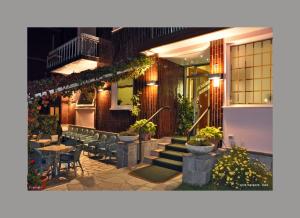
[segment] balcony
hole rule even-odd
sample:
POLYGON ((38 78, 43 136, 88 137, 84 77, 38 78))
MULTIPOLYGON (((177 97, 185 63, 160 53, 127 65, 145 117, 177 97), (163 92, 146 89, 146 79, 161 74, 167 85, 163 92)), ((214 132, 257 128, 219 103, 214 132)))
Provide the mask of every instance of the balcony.
POLYGON ((77 37, 62 45, 54 50, 50 51, 47 57, 47 70, 56 73, 67 75, 74 73, 79 73, 85 70, 91 69, 95 69, 97 67, 101 67, 106 66, 111 64, 112 58, 112 46, 110 41, 105 40, 98 37, 83 33, 77 37))

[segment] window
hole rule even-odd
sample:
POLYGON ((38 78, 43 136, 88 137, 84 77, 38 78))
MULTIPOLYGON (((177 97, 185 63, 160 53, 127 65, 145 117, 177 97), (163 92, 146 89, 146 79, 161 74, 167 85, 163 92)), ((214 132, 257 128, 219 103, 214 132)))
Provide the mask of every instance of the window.
POLYGON ((272 39, 267 40, 259 41, 245 44, 241 45, 231 46, 231 91, 231 104, 271 104, 272 100, 272 39))
POLYGON ((132 101, 131 101, 133 94, 133 80, 129 78, 125 78, 127 79, 122 79, 112 85, 112 105, 111 109, 114 110, 114 109, 118 110, 122 110, 122 109, 126 110, 130 110, 132 107, 132 101))

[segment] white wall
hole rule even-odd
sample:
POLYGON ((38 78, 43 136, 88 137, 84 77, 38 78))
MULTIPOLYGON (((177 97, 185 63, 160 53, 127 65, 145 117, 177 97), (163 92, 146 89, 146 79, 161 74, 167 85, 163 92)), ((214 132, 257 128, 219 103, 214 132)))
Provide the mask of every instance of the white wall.
POLYGON ((84 127, 93 128, 95 128, 95 117, 94 119, 95 114, 95 110, 93 109, 76 109, 76 113, 75 115, 76 125, 84 127))
POLYGON ((268 153, 272 153, 272 132, 273 128, 272 121, 272 107, 238 107, 224 107, 223 125, 224 131, 224 141, 225 145, 230 145, 229 136, 233 135, 235 143, 238 145, 244 145, 248 150, 253 151, 268 153))

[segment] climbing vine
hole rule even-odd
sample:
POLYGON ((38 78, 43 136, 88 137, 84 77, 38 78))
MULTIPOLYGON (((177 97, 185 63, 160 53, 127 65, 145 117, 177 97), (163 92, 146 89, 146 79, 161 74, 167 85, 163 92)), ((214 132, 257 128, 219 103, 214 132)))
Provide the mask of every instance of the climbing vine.
POLYGON ((42 93, 49 90, 54 90, 55 93, 59 92, 56 88, 61 87, 62 89, 61 94, 64 96, 70 96, 72 92, 82 88, 83 87, 98 87, 102 85, 104 81, 109 82, 115 82, 121 79, 128 78, 135 79, 142 75, 150 68, 154 61, 149 57, 142 55, 132 58, 127 58, 127 59, 108 67, 97 68, 93 70, 87 70, 80 73, 74 73, 68 76, 57 75, 50 78, 28 82, 28 96, 32 97, 38 93, 42 93), (112 75, 106 78, 100 78, 108 74, 112 75), (71 85, 76 83, 79 85, 72 88, 71 85), (118 75, 117 72, 125 72, 118 75))

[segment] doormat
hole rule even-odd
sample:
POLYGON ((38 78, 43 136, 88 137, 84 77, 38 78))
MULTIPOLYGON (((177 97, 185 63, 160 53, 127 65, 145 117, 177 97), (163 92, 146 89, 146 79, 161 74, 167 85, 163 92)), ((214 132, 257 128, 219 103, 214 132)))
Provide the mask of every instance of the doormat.
POLYGON ((154 165, 149 165, 151 166, 148 166, 131 171, 131 172, 128 174, 136 177, 153 183, 162 183, 167 181, 180 174, 178 171, 154 165))

